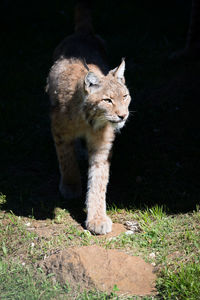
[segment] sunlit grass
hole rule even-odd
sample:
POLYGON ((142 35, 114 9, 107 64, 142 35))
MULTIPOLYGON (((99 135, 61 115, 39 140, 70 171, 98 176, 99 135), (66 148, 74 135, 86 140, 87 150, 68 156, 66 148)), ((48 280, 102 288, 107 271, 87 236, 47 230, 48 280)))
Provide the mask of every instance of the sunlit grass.
POLYGON ((160 295, 162 295, 162 299, 168 300, 169 299, 173 299, 188 300, 186 299, 194 300, 199 299, 200 283, 200 268, 199 259, 197 259, 196 263, 192 263, 182 264, 177 268, 176 273, 166 268, 161 272, 161 277, 158 281, 158 288, 160 291, 160 295))
POLYGON ((67 297, 68 290, 67 292, 67 287, 63 286, 61 287, 58 282, 53 284, 49 277, 40 272, 35 272, 32 267, 30 267, 17 263, 10 263, 0 260, 0 294, 2 300, 13 299, 17 299, 15 300, 22 299, 32 300, 45 299, 63 299, 64 293, 67 297))

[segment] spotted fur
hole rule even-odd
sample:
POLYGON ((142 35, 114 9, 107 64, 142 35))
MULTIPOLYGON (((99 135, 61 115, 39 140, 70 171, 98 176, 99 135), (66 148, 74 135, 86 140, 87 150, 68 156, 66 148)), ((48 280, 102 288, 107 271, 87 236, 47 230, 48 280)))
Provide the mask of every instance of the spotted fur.
POLYGON ((124 73, 125 67, 124 59, 119 66, 113 70, 109 71, 105 57, 105 51, 102 40, 97 36, 93 34, 93 30, 89 20, 88 5, 84 5, 84 0, 78 3, 78 24, 76 24, 77 31, 72 35, 64 40, 57 48, 55 54, 56 60, 51 69, 48 77, 47 90, 49 94, 52 108, 51 119, 52 134, 54 139, 58 158, 61 176, 59 188, 61 193, 65 198, 72 199, 81 196, 81 183, 79 170, 77 160, 75 156, 74 145, 74 140, 80 137, 85 139, 87 144, 89 160, 88 181, 88 188, 86 200, 87 216, 86 225, 87 229, 96 234, 105 234, 111 231, 112 227, 112 221, 106 214, 106 190, 109 177, 110 153, 115 136, 115 133, 123 127, 129 115, 128 107, 131 99, 125 83, 124 73), (86 22, 82 22, 84 19, 84 15, 88 16, 86 22), (84 23, 87 27, 85 30, 84 23), (81 17, 81 10, 83 14, 81 17))

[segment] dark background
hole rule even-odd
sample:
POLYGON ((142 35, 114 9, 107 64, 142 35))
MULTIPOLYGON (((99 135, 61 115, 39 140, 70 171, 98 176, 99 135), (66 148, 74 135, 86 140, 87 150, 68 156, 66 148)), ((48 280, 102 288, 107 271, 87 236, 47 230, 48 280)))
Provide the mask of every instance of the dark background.
MULTIPOLYGON (((139 208, 163 205, 169 213, 175 213, 193 210, 199 202, 200 186, 199 156, 200 136, 199 128, 200 74, 200 61, 173 61, 168 58, 176 51, 184 47, 190 18, 191 0, 157 1, 138 0, 130 1, 107 1, 94 1, 93 21, 96 32, 106 40, 111 68, 117 67, 122 57, 126 57, 126 74, 127 84, 132 94, 131 116, 127 124, 115 141, 107 200, 109 206, 128 208, 139 208)), ((58 206, 71 209, 73 215, 76 207, 79 211, 79 202, 68 204, 58 194, 59 171, 54 147, 50 132, 49 111, 49 102, 44 90, 47 75, 52 62, 53 50, 62 39, 73 32, 73 17, 75 1, 24 1, 4 0, 0 6, 1 15, 0 80, 1 84, 0 101, 0 191, 7 196, 7 202, 3 209, 25 216, 32 215, 36 218, 53 217, 54 207, 58 206)), ((86 179, 86 172, 83 166, 83 174, 86 179)), ((84 203, 84 196, 81 203, 84 203)))

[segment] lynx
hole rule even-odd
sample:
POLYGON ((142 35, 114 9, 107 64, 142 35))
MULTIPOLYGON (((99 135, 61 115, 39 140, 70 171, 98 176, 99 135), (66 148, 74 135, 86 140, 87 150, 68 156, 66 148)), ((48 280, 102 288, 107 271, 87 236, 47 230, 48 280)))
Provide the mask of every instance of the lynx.
POLYGON ((112 222, 106 213, 106 191, 109 177, 110 154, 116 132, 124 126, 129 114, 130 95, 125 83, 124 73, 125 69, 125 62, 123 58, 120 65, 114 69, 109 71, 105 56, 104 42, 100 37, 94 34, 90 18, 90 12, 89 1, 79 1, 76 7, 75 14, 75 33, 65 39, 55 50, 55 62, 50 71, 47 81, 47 91, 49 95, 51 104, 51 125, 53 138, 55 143, 61 176, 59 190, 63 197, 70 199, 80 197, 81 193, 81 183, 80 174, 74 148, 74 143, 76 139, 81 137, 85 139, 88 151, 89 168, 88 171, 88 183, 86 199, 87 216, 86 223, 86 228, 94 234, 106 234, 112 230, 112 222))

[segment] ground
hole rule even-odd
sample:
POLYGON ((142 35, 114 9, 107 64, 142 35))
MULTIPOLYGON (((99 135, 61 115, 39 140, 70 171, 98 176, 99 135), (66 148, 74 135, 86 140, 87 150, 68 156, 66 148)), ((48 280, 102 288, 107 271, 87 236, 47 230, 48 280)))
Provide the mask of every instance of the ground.
MULTIPOLYGON (((0 181, 1 202, 0 207, 0 249, 2 256, 0 261, 1 283, 1 299, 24 299, 22 290, 26 290, 27 299, 38 299, 65 298, 70 288, 61 286, 57 281, 52 288, 50 275, 46 276, 36 265, 47 257, 72 246, 98 245, 105 248, 120 249, 130 255, 137 255, 156 267, 158 299, 197 299, 199 286, 197 279, 200 273, 198 266, 200 245, 199 236, 199 203, 200 185, 199 150, 200 142, 199 127, 200 65, 199 61, 173 62, 168 59, 173 52, 184 47, 189 20, 190 1, 167 3, 140 1, 122 3, 116 0, 114 10, 112 1, 100 1, 94 5, 94 25, 97 31, 107 42, 111 68, 118 65, 122 57, 126 57, 126 73, 127 83, 132 95, 131 114, 130 120, 115 141, 107 198, 108 212, 114 222, 123 224, 127 221, 138 221, 142 231, 129 235, 122 233, 112 239, 100 238, 92 236, 80 229, 85 219, 84 196, 71 204, 63 200, 58 192, 59 171, 54 147, 50 132, 48 99, 44 91, 47 73, 50 67, 53 49, 64 36, 71 33, 73 29, 73 1, 48 2, 48 5, 35 2, 31 4, 21 2, 21 6, 11 1, 3 1, 1 12, 2 32, 1 63, 0 142, 1 146, 0 161, 1 168, 0 181)), ((78 299, 107 299, 117 297, 114 290, 110 295, 96 291, 83 293, 76 291, 74 296, 78 299)), ((86 173, 85 162, 80 161, 83 179, 86 183, 86 173)))

